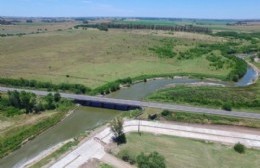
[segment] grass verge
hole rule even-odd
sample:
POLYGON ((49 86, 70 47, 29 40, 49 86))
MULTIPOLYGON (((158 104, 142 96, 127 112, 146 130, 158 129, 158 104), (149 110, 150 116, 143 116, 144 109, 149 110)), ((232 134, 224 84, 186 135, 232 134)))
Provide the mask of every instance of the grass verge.
POLYGON ((61 147, 57 150, 51 154, 41 160, 29 168, 37 168, 42 167, 46 165, 52 161, 57 159, 62 155, 66 153, 68 151, 74 147, 78 145, 79 141, 78 140, 75 140, 68 142, 61 147))
POLYGON ((248 119, 235 118, 222 116, 215 115, 199 114, 190 113, 182 112, 171 112, 169 111, 163 115, 162 110, 157 109, 153 109, 149 108, 151 109, 146 109, 142 115, 138 118, 147 120, 151 115, 157 115, 157 119, 164 119, 162 120, 181 122, 188 123, 207 124, 226 125, 239 126, 255 128, 260 128, 260 120, 248 119))
POLYGON ((234 151, 232 147, 224 146, 219 144, 207 143, 200 141, 182 138, 168 136, 147 134, 142 134, 141 136, 137 133, 132 133, 127 135, 127 144, 120 146, 112 152, 119 157, 122 157, 122 153, 129 153, 130 157, 135 159, 141 152, 150 153, 156 151, 165 157, 167 167, 196 167, 205 168, 212 167, 210 168, 229 167, 246 167, 250 168, 257 167, 260 163, 259 156, 260 158, 260 150, 250 150, 249 148, 245 154, 239 154, 234 151))

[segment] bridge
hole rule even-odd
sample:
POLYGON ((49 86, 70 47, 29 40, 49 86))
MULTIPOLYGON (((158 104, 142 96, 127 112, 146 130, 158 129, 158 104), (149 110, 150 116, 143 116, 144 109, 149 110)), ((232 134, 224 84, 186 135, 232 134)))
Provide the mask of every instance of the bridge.
MULTIPOLYGON (((188 106, 171 104, 160 103, 150 102, 141 101, 129 100, 117 99, 94 96, 81 95, 64 93, 60 93, 61 97, 73 100, 78 103, 83 105, 96 107, 103 108, 114 109, 126 111, 128 110, 146 107, 167 110, 182 112, 198 113, 203 114, 222 115, 226 116, 243 118, 260 119, 260 113, 239 112, 233 111, 231 112, 217 109, 213 109, 197 107, 188 106)), ((0 87, 0 92, 5 92, 17 90, 18 91, 24 91, 33 93, 40 96, 44 96, 50 93, 51 92, 44 91, 32 90, 20 89, 4 87, 0 87)))

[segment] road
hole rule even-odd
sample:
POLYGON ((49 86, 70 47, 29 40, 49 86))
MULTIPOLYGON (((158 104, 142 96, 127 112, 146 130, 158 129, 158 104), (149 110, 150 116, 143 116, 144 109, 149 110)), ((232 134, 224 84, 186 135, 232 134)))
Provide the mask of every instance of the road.
MULTIPOLYGON (((251 130, 250 132, 246 132, 241 130, 233 130, 228 127, 224 128, 213 127, 209 128, 203 125, 184 125, 172 123, 165 123, 148 121, 129 120, 131 121, 125 121, 124 126, 124 133, 137 132, 139 130, 142 132, 146 132, 156 134, 175 136, 187 138, 196 139, 233 145, 239 142, 247 146, 247 147, 260 148, 260 135, 258 130, 251 130)), ((75 168, 79 167, 94 158, 98 159, 102 161, 110 164, 117 168, 121 168, 130 167, 125 165, 125 163, 120 163, 120 161, 111 159, 108 161, 109 156, 105 151, 105 146, 110 144, 113 135, 111 132, 109 127, 106 127, 87 141, 81 145, 76 149, 55 163, 51 168, 75 168)))
MULTIPOLYGON (((212 114, 217 115, 221 115, 235 117, 243 118, 260 119, 260 113, 239 112, 233 111, 231 112, 222 110, 205 108, 188 106, 171 104, 159 103, 149 102, 139 101, 129 100, 117 99, 101 97, 94 96, 90 96, 73 94, 61 93, 61 97, 75 100, 92 101, 107 103, 118 104, 133 106, 144 107, 155 108, 169 110, 175 111, 179 111, 195 113, 212 114)), ((4 87, 0 87, 0 92, 4 92, 17 90, 18 91, 23 91, 35 93, 36 95, 43 96, 47 95, 50 92, 44 91, 32 90, 20 89, 4 87)))

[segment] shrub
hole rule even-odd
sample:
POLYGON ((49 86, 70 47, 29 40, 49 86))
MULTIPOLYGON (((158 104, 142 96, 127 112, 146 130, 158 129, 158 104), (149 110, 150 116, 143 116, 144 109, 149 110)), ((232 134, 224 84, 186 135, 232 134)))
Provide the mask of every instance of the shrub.
POLYGON ((154 52, 159 58, 172 58, 176 56, 176 54, 173 50, 173 43, 175 43, 171 40, 166 40, 162 41, 163 43, 163 45, 161 46, 156 46, 152 48, 149 48, 149 50, 154 52))
POLYGON ((61 99, 61 95, 59 93, 55 93, 54 96, 54 100, 55 102, 59 102, 61 99))
POLYGON ((160 114, 165 117, 170 115, 170 111, 169 110, 165 110, 160 114))
POLYGON ((231 103, 225 103, 224 105, 223 103, 222 109, 228 111, 232 111, 232 107, 231 103))
POLYGON ((166 168, 165 159, 165 158, 158 153, 156 152, 154 152, 148 155, 143 154, 145 153, 141 153, 141 154, 137 156, 137 160, 138 168, 166 168))
POLYGON ((234 150, 239 153, 241 154, 246 152, 245 151, 246 147, 242 144, 239 143, 235 144, 234 149, 234 150))
POLYGON ((158 115, 157 117, 157 114, 154 114, 150 115, 150 113, 148 117, 149 120, 153 120, 157 119, 158 115))
POLYGON ((133 165, 134 163, 135 165, 135 161, 136 162, 134 158, 130 156, 128 151, 126 150, 122 150, 124 151, 120 152, 119 156, 120 155, 119 157, 124 161, 129 163, 133 165))

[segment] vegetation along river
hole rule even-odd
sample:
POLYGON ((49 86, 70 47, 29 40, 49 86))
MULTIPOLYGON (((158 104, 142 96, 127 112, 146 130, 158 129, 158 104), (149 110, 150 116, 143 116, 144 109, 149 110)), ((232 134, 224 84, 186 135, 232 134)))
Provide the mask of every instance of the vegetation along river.
MULTIPOLYGON (((26 162, 31 159, 38 155, 42 152, 54 146, 59 143, 77 136, 81 133, 94 128, 110 120, 120 113, 119 111, 93 108, 89 107, 81 107, 64 120, 52 128, 46 131, 14 152, 10 155, 0 160, 0 167, 3 168, 19 167, 26 162)), ((165 79, 149 80, 145 83, 143 82, 135 84, 128 88, 124 88, 118 91, 107 96, 109 97, 133 100, 142 100, 143 98, 159 89, 163 88, 171 84, 187 84, 201 82, 201 80, 197 79, 179 78, 174 79, 165 79)), ((253 68, 249 66, 246 74, 239 82, 235 83, 235 86, 246 86, 250 84, 257 79, 258 74, 253 68)), ((221 84, 226 84, 221 82, 211 82, 212 83, 221 84)), ((211 81, 202 81, 205 82, 209 82, 211 81)))

